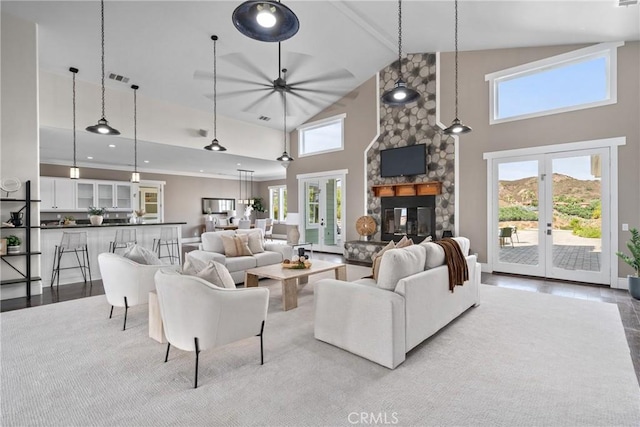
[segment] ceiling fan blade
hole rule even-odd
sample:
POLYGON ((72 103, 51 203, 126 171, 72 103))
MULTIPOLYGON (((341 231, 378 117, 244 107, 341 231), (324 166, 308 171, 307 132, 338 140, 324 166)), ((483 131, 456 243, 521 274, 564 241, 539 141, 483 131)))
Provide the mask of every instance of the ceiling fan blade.
MULTIPOLYGON (((233 97, 241 96, 246 94, 250 94, 267 90, 271 89, 273 88, 264 87, 266 88, 258 88, 248 89, 236 91, 222 93, 218 93, 217 96, 218 99, 223 99, 233 97)), ((213 93, 204 94, 205 97, 213 101, 213 93)))
POLYGON ((305 116, 309 116, 310 113, 308 111, 305 107, 304 102, 304 98, 293 96, 288 97, 288 116, 297 117, 297 114, 291 114, 292 111, 299 111, 305 116))
POLYGON ((319 108, 323 108, 327 106, 327 103, 318 100, 310 97, 307 97, 303 96, 295 91, 289 91, 288 94, 303 101, 313 105, 319 108))
MULTIPOLYGON (((272 85, 264 83, 254 81, 247 79, 241 79, 241 78, 225 76, 221 75, 217 75, 217 80, 221 81, 245 84, 257 85, 267 87, 271 87, 272 85)), ((213 73, 206 71, 195 71, 193 76, 195 80, 204 80, 212 82, 213 80, 213 73)))
POLYGON ((263 71, 254 64, 249 61, 246 56, 241 53, 232 53, 225 55, 221 56, 220 58, 246 71, 259 77, 265 83, 271 83, 272 79, 263 71))
POLYGON ((311 55, 300 53, 295 52, 291 52, 286 54, 285 63, 285 67, 289 70, 287 74, 288 79, 291 79, 292 76, 295 76, 296 72, 303 68, 305 64, 313 60, 313 58, 311 55))
POLYGON ((309 78, 305 80, 294 82, 288 83, 292 86, 297 86, 312 83, 318 83, 327 82, 335 80, 339 80, 350 79, 354 78, 354 75, 346 69, 340 69, 325 74, 314 77, 309 78))
POLYGON ((271 95, 276 91, 272 89, 272 90, 266 93, 250 104, 245 108, 241 111, 246 112, 254 113, 257 107, 263 103, 271 97, 271 95))

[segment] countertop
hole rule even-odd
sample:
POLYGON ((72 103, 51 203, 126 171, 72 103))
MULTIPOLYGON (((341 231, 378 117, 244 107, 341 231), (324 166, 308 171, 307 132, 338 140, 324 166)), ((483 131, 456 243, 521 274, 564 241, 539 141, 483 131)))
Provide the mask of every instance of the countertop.
POLYGON ((141 224, 123 223, 111 223, 99 225, 95 226, 90 224, 64 225, 42 226, 40 230, 53 230, 83 228, 89 228, 93 229, 100 228, 128 227, 132 226, 137 227, 153 226, 174 225, 185 225, 187 222, 163 222, 161 223, 145 223, 141 224))

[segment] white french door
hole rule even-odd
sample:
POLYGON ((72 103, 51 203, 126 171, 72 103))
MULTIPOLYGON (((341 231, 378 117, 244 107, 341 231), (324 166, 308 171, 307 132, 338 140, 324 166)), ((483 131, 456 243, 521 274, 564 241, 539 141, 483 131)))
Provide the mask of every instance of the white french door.
POLYGON ((611 284, 611 213, 609 148, 598 148, 512 157, 494 158, 492 162, 492 218, 489 232, 494 238, 489 239, 491 249, 493 271, 504 272, 600 284, 611 284))
POLYGON ((345 216, 345 198, 345 179, 344 174, 315 176, 299 179, 300 220, 301 241, 314 244, 314 250, 342 254, 344 241, 343 220, 345 216))

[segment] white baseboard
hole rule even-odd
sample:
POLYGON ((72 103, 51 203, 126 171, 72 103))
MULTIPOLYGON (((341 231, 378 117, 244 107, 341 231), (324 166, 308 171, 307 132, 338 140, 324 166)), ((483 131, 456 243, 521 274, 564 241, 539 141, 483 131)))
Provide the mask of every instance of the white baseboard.
POLYGON ((491 273, 493 272, 490 265, 486 263, 480 263, 481 265, 481 272, 487 273, 491 273))
POLYGON ((626 277, 624 278, 620 278, 619 276, 617 283, 611 285, 613 286, 610 287, 614 288, 626 290, 628 290, 628 281, 626 277))
POLYGON ((189 237, 185 238, 182 238, 182 243, 199 243, 200 241, 200 237, 189 237))

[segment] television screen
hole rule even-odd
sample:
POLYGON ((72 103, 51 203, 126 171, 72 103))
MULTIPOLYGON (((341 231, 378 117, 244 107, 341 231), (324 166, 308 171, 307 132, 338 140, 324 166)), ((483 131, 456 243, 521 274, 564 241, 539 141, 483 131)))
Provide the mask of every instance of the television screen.
POLYGON ((416 145, 384 150, 380 151, 380 163, 381 177, 386 177, 405 176, 422 174, 426 173, 426 144, 416 144, 416 145))

